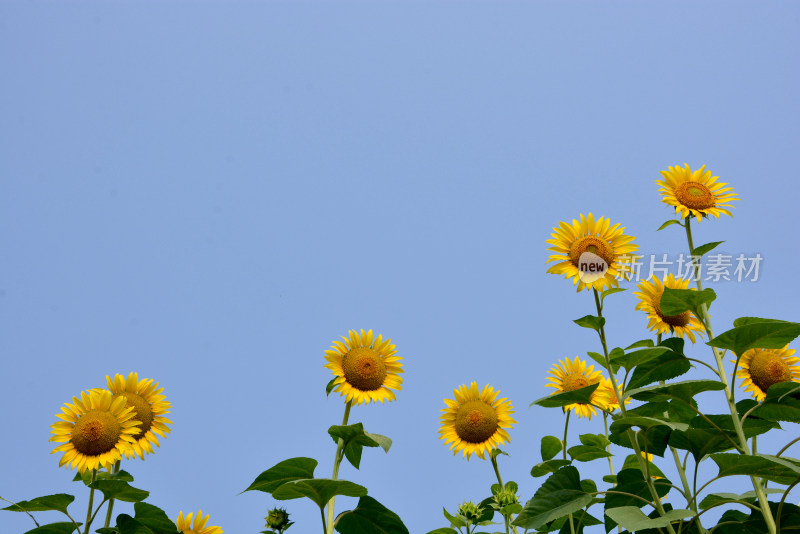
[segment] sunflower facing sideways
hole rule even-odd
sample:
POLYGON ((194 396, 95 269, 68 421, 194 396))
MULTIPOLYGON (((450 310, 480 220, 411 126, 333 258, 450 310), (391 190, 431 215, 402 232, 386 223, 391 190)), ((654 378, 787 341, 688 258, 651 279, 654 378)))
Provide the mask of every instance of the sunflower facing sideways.
POLYGON ((446 405, 440 418, 441 426, 439 432, 440 436, 455 454, 461 452, 468 460, 473 453, 485 460, 485 453, 511 440, 507 431, 517 422, 510 416, 514 412, 510 401, 505 398, 497 399, 500 392, 487 385, 482 390, 478 389, 476 382, 472 382, 469 386, 463 385, 454 390, 454 399, 443 399, 446 405))
POLYGON ((141 422, 141 426, 132 445, 132 449, 125 454, 128 459, 134 457, 134 453, 143 459, 145 453, 154 453, 152 445, 160 446, 155 433, 163 438, 171 431, 167 424, 174 424, 165 417, 171 405, 162 394, 163 388, 158 388, 159 384, 151 379, 138 379, 138 373, 132 372, 126 378, 117 373, 113 379, 109 376, 106 377, 108 388, 115 398, 124 398, 128 406, 133 407, 136 419, 141 422))
POLYGON ((694 216, 700 222, 704 216, 714 215, 717 219, 722 214, 732 215, 728 209, 734 207, 729 203, 738 198, 731 187, 727 187, 726 183, 717 182, 718 177, 711 176, 711 172, 705 169, 705 165, 692 172, 689 165, 685 163, 685 168, 680 166, 670 167, 665 171, 661 171, 664 181, 657 180, 656 184, 661 186, 659 190, 662 196, 662 202, 675 207, 675 213, 680 215, 681 219, 694 216))
POLYGON ((210 516, 207 514, 204 518, 201 511, 198 512, 192 523, 193 513, 189 513, 185 518, 182 511, 181 511, 176 521, 176 525, 179 532, 183 534, 223 534, 224 531, 218 526, 206 526, 210 516))
POLYGON ((547 249, 553 253, 545 263, 556 262, 547 269, 547 273, 560 274, 573 279, 578 291, 591 288, 601 290, 618 286, 617 278, 626 276, 631 270, 631 263, 635 257, 631 254, 639 248, 631 242, 636 238, 624 234, 619 224, 610 225, 610 219, 601 216, 597 221, 591 213, 587 216, 580 214, 580 221, 573 219, 572 224, 560 222, 558 227, 553 228, 552 238, 545 242, 552 246, 547 249), (595 271, 589 272, 585 270, 587 253, 593 259, 602 264, 602 270, 599 274, 595 271))
POLYGON ((763 401, 769 388, 774 384, 791 381, 800 383, 800 366, 796 365, 800 360, 798 357, 794 357, 795 350, 787 347, 780 349, 751 349, 744 352, 739 361, 739 369, 735 375, 742 380, 742 387, 753 395, 758 402, 763 401))
POLYGON ((695 344, 695 333, 703 336, 704 330, 703 326, 693 313, 687 311, 678 315, 668 316, 663 315, 660 308, 660 302, 665 288, 672 289, 689 289, 689 279, 676 278, 671 272, 661 280, 654 276, 650 280, 641 282, 637 286, 638 292, 633 294, 640 300, 634 308, 646 313, 649 320, 648 329, 659 334, 663 334, 673 332, 675 336, 682 338, 686 336, 695 344))
POLYGON ((131 450, 141 423, 135 419, 135 413, 132 407, 126 406, 124 398, 113 398, 110 392, 102 390, 94 390, 86 392, 82 392, 80 398, 75 397, 62 408, 62 412, 55 416, 62 420, 51 425, 53 436, 49 439, 60 444, 51 453, 64 452, 58 466, 69 464, 70 469, 77 468, 79 472, 98 469, 102 467, 109 468, 131 450))
POLYGON ((576 390, 595 384, 600 384, 592 394, 591 403, 575 403, 564 407, 565 410, 572 410, 580 417, 593 417, 596 413, 595 405, 605 409, 611 410, 609 397, 614 396, 613 403, 618 407, 614 393, 609 381, 603 377, 600 371, 594 371, 594 365, 588 365, 576 356, 574 362, 567 358, 554 365, 549 372, 552 376, 546 378, 551 382, 545 386, 556 388, 553 394, 576 390))
POLYGON ((328 362, 325 366, 337 377, 333 380, 334 390, 346 397, 346 402, 356 404, 391 401, 397 398, 392 390, 401 390, 403 379, 398 375, 403 373, 401 357, 395 356, 396 350, 390 339, 383 340, 382 336, 373 337, 373 330, 366 332, 362 329, 360 334, 353 330, 349 330, 349 337, 343 337, 344 342, 334 341, 331 349, 325 351, 325 358, 328 362))

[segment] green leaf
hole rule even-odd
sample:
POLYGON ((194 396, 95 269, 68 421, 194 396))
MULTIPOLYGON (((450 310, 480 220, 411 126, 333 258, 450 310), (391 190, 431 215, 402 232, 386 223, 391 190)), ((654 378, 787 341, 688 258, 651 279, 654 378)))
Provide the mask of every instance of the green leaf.
POLYGON ((599 332, 605 323, 605 318, 592 315, 587 315, 580 318, 573 321, 573 322, 582 327, 592 329, 599 332))
POLYGON ((573 526, 571 529, 568 518, 563 518, 552 523, 553 527, 559 522, 563 523, 559 530, 559 534, 572 534, 572 529, 574 529, 575 534, 582 534, 585 527, 603 524, 599 520, 586 512, 586 510, 581 510, 572 515, 573 522, 573 526))
POLYGON ((771 319, 755 317, 744 316, 734 320, 734 327, 738 327, 743 326, 748 324, 768 322, 777 323, 788 323, 788 321, 783 320, 771 319))
POLYGON ((647 529, 664 528, 673 521, 681 520, 696 515, 690 510, 672 510, 657 518, 652 519, 648 517, 636 506, 626 506, 606 509, 606 514, 615 522, 631 532, 647 529))
POLYGON ((536 492, 531 500, 527 502, 523 510, 513 523, 526 529, 537 529, 548 522, 578 511, 592 503, 592 496, 583 491, 578 470, 572 466, 565 466, 549 477, 536 492))
MULTIPOLYGON (((636 454, 631 454, 626 457, 622 469, 633 469, 641 471, 641 466, 636 454)), ((652 462, 641 457, 640 457, 647 465, 647 473, 652 477, 656 477, 665 478, 664 473, 652 462)))
POLYGON ((333 390, 335 386, 335 381, 337 377, 335 377, 329 381, 326 386, 326 397, 330 395, 330 394, 333 390))
POLYGON ((298 498, 307 497, 313 501, 322 509, 331 498, 337 495, 341 495, 355 497, 361 497, 367 495, 367 488, 348 481, 327 479, 303 479, 285 483, 272 492, 272 497, 278 500, 289 500, 298 498))
POLYGON ((763 478, 777 483, 786 485, 791 484, 800 479, 800 464, 778 457, 759 454, 753 456, 730 453, 711 454, 711 458, 719 468, 719 477, 739 475, 748 475, 763 478))
POLYGON ((175 524, 167 515, 164 511, 156 506, 143 502, 138 502, 134 504, 135 516, 135 520, 141 524, 149 528, 156 534, 179 534, 175 524))
MULTIPOLYGON (((731 415, 722 415, 713 415, 697 416, 691 420, 688 430, 672 433, 670 437, 670 445, 691 452, 697 462, 708 454, 737 448, 734 444, 738 444, 738 437, 731 415)), ((744 421, 743 430, 747 439, 764 433, 774 428, 781 428, 775 422, 750 417, 744 421)))
POLYGON ((675 289, 665 288, 662 295, 659 305, 661 312, 666 316, 672 316, 679 315, 687 311, 691 311, 698 318, 702 317, 702 306, 704 303, 708 307, 716 298, 716 294, 712 289, 708 288, 698 291, 690 289, 675 289))
POLYGON ((354 510, 344 512, 336 518, 335 529, 342 534, 361 534, 365 533, 388 534, 409 534, 408 530, 403 523, 399 516, 371 497, 362 495, 357 506, 354 510))
POLYGON ((646 417, 661 419, 672 422, 689 423, 697 417, 697 413, 695 410, 697 407, 695 400, 690 399, 688 404, 678 400, 649 402, 635 408, 627 409, 627 416, 646 417))
POLYGON ((370 434, 364 431, 362 423, 355 424, 346 426, 331 426, 328 431, 336 444, 340 438, 344 443, 344 453, 349 462, 357 469, 359 469, 363 446, 374 447, 382 446, 387 454, 392 441, 387 437, 376 434, 370 434))
POLYGON ((445 518, 449 520, 451 525, 457 528, 466 526, 466 522, 461 516, 457 515, 451 515, 443 506, 443 513, 445 518))
MULTIPOLYGON (((25 532, 24 534, 69 534, 76 531, 75 523, 69 522, 57 522, 40 526, 31 530, 25 532)), ((80 526, 83 523, 76 523, 80 526)))
POLYGON ((114 480, 109 479, 105 480, 97 480, 88 487, 101 491, 105 499, 114 499, 126 502, 138 502, 144 500, 149 496, 149 492, 144 490, 138 489, 131 486, 125 481, 121 480, 114 480))
POLYGON ((431 531, 426 534, 458 534, 460 533, 456 530, 452 528, 446 527, 442 527, 444 528, 439 528, 431 531))
POLYGON ((627 290, 625 288, 615 287, 607 289, 601 293, 601 302, 603 302, 606 297, 616 293, 622 292, 627 290))
POLYGON ((627 353, 623 353, 614 358, 611 362, 629 370, 635 368, 636 366, 644 363, 665 353, 671 352, 669 348, 665 347, 652 347, 627 353))
POLYGON ((557 459, 552 459, 540 463, 534 466, 531 471, 531 476, 537 478, 548 474, 557 472, 561 468, 571 464, 571 460, 557 459))
POLYGON ((638 365, 634 370, 628 383, 627 388, 632 389, 639 388, 660 381, 665 381, 683 375, 691 369, 691 363, 684 355, 671 351, 666 352, 638 365))
MULTIPOLYGON (((754 504, 757 498, 755 491, 751 491, 740 495, 733 493, 718 493, 710 494, 703 498, 699 505, 700 509, 704 509, 721 504, 730 502, 733 503, 745 503, 754 504)), ((771 488, 765 488, 764 491, 768 494, 781 494, 785 492, 782 490, 771 488)))
POLYGON ((117 530, 119 534, 153 534, 153 531, 133 518, 126 514, 120 514, 116 519, 117 530))
POLYGON ((541 457, 544 462, 553 458, 562 451, 563 447, 560 439, 554 436, 544 436, 541 441, 541 457))
POLYGON ((647 430, 659 426, 664 426, 674 430, 683 430, 688 429, 689 425, 685 423, 670 421, 651 417, 633 416, 626 416, 615 420, 611 425, 610 429, 612 433, 621 433, 632 427, 638 427, 647 430))
POLYGON ((654 343, 652 339, 646 338, 648 339, 643 339, 635 342, 625 348, 626 351, 631 349, 638 348, 646 348, 653 347, 654 343))
POLYGON ((625 391, 626 395, 631 397, 636 400, 645 401, 660 401, 674 399, 685 401, 702 392, 723 390, 725 386, 721 382, 712 380, 690 380, 670 384, 651 386, 625 391))
POLYGON ((707 344, 713 347, 728 349, 740 356, 746 351, 752 348, 773 349, 778 349, 782 348, 795 339, 800 333, 800 323, 772 320, 754 321, 755 318, 742 318, 746 321, 737 320, 742 324, 711 339, 707 344))
POLYGON ((496 447, 491 450, 491 458, 497 458, 500 454, 508 456, 508 453, 496 447))
POLYGON ((582 445, 591 446, 603 448, 607 447, 611 443, 601 434, 582 434, 578 436, 582 445))
POLYGON ((267 470, 261 473, 249 487, 243 491, 256 490, 271 493, 284 484, 297 480, 313 478, 315 469, 318 462, 312 458, 300 457, 285 460, 279 463, 267 470))
POLYGON ((587 352, 587 355, 600 365, 604 369, 606 365, 604 356, 596 352, 587 352))
MULTIPOLYGON (((627 495, 621 494, 627 493, 652 501, 652 496, 649 489, 648 484, 641 470, 637 468, 635 469, 622 469, 617 474, 617 485, 613 490, 623 493, 608 493, 605 498, 605 509, 607 514, 610 509, 615 508, 630 506, 641 508, 647 504, 640 499, 627 495)), ((663 478, 652 481, 657 493, 659 497, 663 497, 669 492, 671 483, 668 479, 663 478)))
MULTIPOLYGON (((667 426, 654 426, 642 432, 638 432, 634 433, 639 448, 657 456, 663 456, 665 450, 666 450, 670 434, 673 431, 667 426)), ((622 447, 633 449, 633 448, 628 430, 619 432, 612 432, 609 437, 611 442, 622 447)))
POLYGON ((592 446, 578 445, 569 448, 567 451, 573 461, 587 462, 595 459, 613 456, 603 448, 592 446))
POLYGON ((663 223, 656 231, 660 231, 666 228, 671 225, 676 224, 683 226, 683 222, 682 224, 680 220, 671 219, 673 220, 668 220, 663 223))
POLYGON ((692 256, 702 256, 706 254, 725 241, 719 241, 717 242, 710 242, 703 245, 696 247, 691 253, 692 256))
POLYGON ((752 412, 753 416, 772 421, 784 421, 800 423, 800 384, 793 382, 783 382, 771 386, 767 391, 766 397, 761 405, 752 412))
POLYGON ((579 389, 559 393, 543 397, 532 402, 530 406, 536 405, 548 408, 555 407, 561 407, 570 405, 576 403, 590 403, 592 395, 599 385, 599 382, 579 389))
POLYGON ((66 514, 68 505, 74 501, 75 497, 68 494, 56 494, 35 498, 29 501, 22 501, 2 509, 2 510, 22 512, 50 511, 52 510, 62 512, 66 514))

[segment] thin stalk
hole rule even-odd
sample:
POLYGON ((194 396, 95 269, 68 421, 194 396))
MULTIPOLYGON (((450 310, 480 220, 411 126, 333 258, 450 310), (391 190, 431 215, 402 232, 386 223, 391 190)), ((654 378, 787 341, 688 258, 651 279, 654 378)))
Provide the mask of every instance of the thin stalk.
MULTIPOLYGON (((107 528, 109 527, 112 515, 115 499, 111 498, 109 501, 104 527, 107 528)), ((122 461, 118 460, 113 467, 109 475, 116 475, 119 471, 121 462, 122 461)))
POLYGON ((323 526, 323 533, 326 534, 327 534, 327 528, 325 515, 324 510, 323 508, 320 508, 322 524, 323 526))
MULTIPOLYGON (((341 437, 338 441, 334 462, 332 477, 333 480, 338 480, 338 475, 339 467, 343 458, 344 441, 341 437)), ((335 496, 330 499, 328 503, 328 508, 326 534, 333 534, 334 518, 334 512, 335 496)), ((351 406, 351 402, 346 402, 342 425, 342 426, 346 426, 348 422, 351 406)), ((323 523, 325 526, 325 519, 323 514, 323 523)))
MULTIPOLYGON (((496 456, 490 453, 491 462, 497 479, 501 487, 501 490, 506 488, 500 474, 496 456)), ((508 528, 512 513, 507 516, 504 515, 506 526, 506 530, 508 533, 508 528)), ((517 526, 512 525, 513 533, 518 534, 517 526)))
MULTIPOLYGON (((608 416, 608 413, 604 411, 603 414, 605 435, 606 441, 610 442, 609 437, 609 432, 607 420, 608 416)), ((610 473, 614 477, 615 473, 613 465, 612 456, 608 456, 608 461, 609 465, 610 473)), ((606 448, 607 452, 610 452, 610 445, 607 445, 606 448)))
MULTIPOLYGON (((724 391, 728 404, 736 434, 744 454, 751 455, 746 438, 744 434, 740 418, 735 405, 734 395, 727 378, 721 352, 715 347, 711 347, 717 366, 720 379, 724 386, 724 391)), ((750 475, 751 482, 758 498, 760 508, 770 534, 777 534, 776 526, 760 479, 750 475)), ((703 324, 710 340, 714 338, 707 305, 703 303, 700 310, 702 317, 699 318, 703 324)), ((690 254, 694 251, 694 247, 691 229, 691 218, 687 216, 685 228, 690 254)), ((694 281, 699 292, 703 290, 698 265, 693 261, 693 269, 694 281)))
MULTIPOLYGON (((39 524, 31 513, 25 510, 21 510, 24 512, 31 518, 38 528, 40 526, 39 524)), ((0 496, 0 500, 7 502, 20 508, 17 502, 11 501, 0 496)), ((77 524, 76 527, 77 529, 77 524)))
MULTIPOLYGON (((95 488, 90 488, 89 502, 88 506, 86 522, 84 526, 84 534, 88 534, 92 520, 92 512, 95 488)), ((96 478, 97 471, 93 468, 91 478, 91 483, 95 482, 96 478)))
MULTIPOLYGON (((566 414, 564 430, 564 436, 562 444, 562 449, 563 459, 567 461, 567 443, 568 429, 571 411, 566 409, 566 414)), ((570 513, 568 518, 570 527, 571 534, 575 534, 573 519, 573 515, 570 513)))

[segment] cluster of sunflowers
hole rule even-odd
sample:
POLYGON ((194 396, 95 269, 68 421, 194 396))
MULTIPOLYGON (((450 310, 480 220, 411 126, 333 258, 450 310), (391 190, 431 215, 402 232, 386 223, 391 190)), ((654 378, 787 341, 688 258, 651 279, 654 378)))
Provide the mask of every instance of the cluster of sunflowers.
MULTIPOLYGON (((497 460, 515 422, 511 402, 489 385, 479 388, 476 382, 457 387, 441 411, 439 436, 454 454, 490 460, 497 482, 483 501, 462 503, 454 514, 443 511, 449 524, 428 534, 484 534, 483 526, 496 525, 507 534, 533 531, 578 534, 597 524, 620 532, 752 534, 800 528, 800 508, 786 501, 791 489, 800 482, 800 461, 783 455, 799 438, 791 440, 774 455, 757 452, 757 438, 787 422, 800 423, 800 360, 787 345, 800 334, 800 323, 743 316, 734 322, 734 328, 715 337, 708 310, 717 295, 702 287, 699 270, 701 258, 720 243, 694 246, 690 221, 728 214, 736 195, 703 167, 693 172, 688 165, 669 168, 658 182, 663 202, 674 207, 676 216, 659 227, 683 226, 693 263, 691 278, 655 277, 638 284, 636 309, 645 313, 654 338, 633 341, 625 348, 610 348, 606 334, 605 298, 625 290, 617 282, 630 276, 638 247, 619 225, 591 214, 553 228, 548 273, 565 275, 579 291, 591 292, 595 311, 573 322, 597 333, 602 352, 586 352, 595 363, 568 357, 552 367, 547 385, 556 390, 532 404, 563 410, 564 437, 544 436, 541 441, 541 461, 532 467, 531 476, 548 478, 523 506, 515 481, 503 482, 497 460), (579 446, 566 444, 571 413, 588 420, 602 413, 604 432, 581 434, 579 446), (743 494, 707 492, 710 484, 732 475, 748 478, 754 490, 743 494), (694 396, 713 391, 723 392, 729 414, 705 414, 694 396), (579 464, 607 459, 606 489, 580 475, 579 464), (686 356, 685 341, 707 340, 713 359, 686 356), (673 484, 653 461, 655 457, 672 459, 681 484, 673 484), (720 472, 698 488, 698 466, 710 458, 720 472), (673 381, 697 365, 703 366, 713 378, 673 381), (619 470, 614 467, 611 445, 630 450, 619 470), (714 526, 703 525, 704 513, 726 505, 714 526), (735 379, 754 397, 735 402, 735 379), (589 512, 597 504, 604 508, 600 520, 589 512), (724 366, 727 354, 734 366, 730 375, 724 366), (600 269, 585 267, 587 254, 600 269)), ((107 378, 108 389, 91 389, 64 406, 52 431, 61 466, 77 469, 76 479, 91 490, 86 521, 78 524, 66 510, 74 497, 62 494, 13 503, 4 510, 27 512, 61 510, 71 521, 39 526, 26 534, 89 532, 96 515, 107 504, 106 520, 99 534, 222 534, 221 527, 207 526, 208 516, 179 513, 174 523, 162 509, 143 501, 149 494, 130 485, 134 478, 119 467, 123 459, 144 458, 170 430, 169 407, 157 382, 134 374, 107 378), (135 516, 120 514, 111 524, 114 500, 134 502, 135 516), (95 491, 102 493, 103 501, 93 508, 95 491)), ((391 340, 364 330, 352 331, 325 351, 326 366, 334 376, 325 390, 344 396, 344 420, 327 431, 336 445, 331 478, 315 478, 316 459, 301 457, 284 460, 261 473, 245 491, 263 491, 277 500, 308 498, 319 507, 323 534, 409 533, 399 516, 368 495, 367 487, 337 477, 344 458, 358 469, 364 447, 390 449, 390 438, 365 431, 362 423, 349 424, 352 405, 391 401, 402 386, 402 360, 391 340), (336 496, 360 498, 354 509, 335 514, 336 496)), ((267 534, 281 534, 293 524, 284 508, 275 508, 266 516, 267 534)))

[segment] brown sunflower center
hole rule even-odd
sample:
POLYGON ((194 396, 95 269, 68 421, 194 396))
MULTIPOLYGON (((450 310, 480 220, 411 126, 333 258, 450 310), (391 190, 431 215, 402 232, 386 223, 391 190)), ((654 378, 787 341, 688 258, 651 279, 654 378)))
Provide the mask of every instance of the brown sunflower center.
POLYGON ((660 296, 659 298, 659 302, 653 302, 655 311, 656 313, 663 322, 672 327, 684 327, 688 325, 691 319, 691 312, 686 311, 678 315, 665 315, 661 312, 660 305, 660 296))
POLYGON ((752 382, 764 392, 766 393, 772 385, 782 382, 790 381, 792 378, 792 373, 789 365, 780 355, 770 351, 759 351, 751 360, 749 366, 750 375, 752 382))
POLYGON ((382 385, 387 375, 386 367, 381 357, 375 350, 364 347, 359 347, 353 349, 343 357, 342 365, 345 377, 348 383, 354 387, 362 391, 371 391, 379 389, 382 385))
POLYGON ((144 436, 145 433, 150 430, 153 422, 154 415, 150 404, 139 394, 130 392, 123 392, 115 396, 123 396, 126 400, 126 406, 133 406, 135 415, 134 416, 135 419, 141 422, 138 433, 133 437, 137 440, 144 436))
POLYGON ((562 381, 562 391, 570 391, 583 388, 588 386, 592 383, 587 379, 587 377, 581 374, 571 374, 564 377, 562 381))
POLYGON ((675 195, 678 201, 685 206, 692 209, 705 209, 714 207, 715 203, 715 198, 713 194, 705 185, 692 181, 688 181, 681 184, 676 188, 675 195))
POLYGON ((587 252, 597 255, 605 261, 607 265, 611 265, 615 258, 611 245, 604 240, 596 236, 585 236, 575 241, 571 246, 569 252, 569 256, 570 260, 575 267, 579 267, 579 262, 581 255, 587 252))
POLYGON ((489 439, 496 431, 498 427, 498 419, 497 414, 494 408, 486 402, 480 400, 466 401, 459 409, 456 415, 455 426, 455 432, 462 440, 471 443, 482 443, 489 439))
POLYGON ((116 417, 109 412, 100 410, 91 410, 80 417, 74 426, 70 441, 77 451, 85 455, 96 456, 110 451, 114 449, 121 434, 122 429, 116 417))

